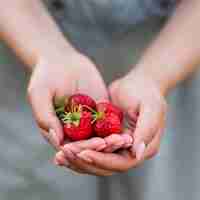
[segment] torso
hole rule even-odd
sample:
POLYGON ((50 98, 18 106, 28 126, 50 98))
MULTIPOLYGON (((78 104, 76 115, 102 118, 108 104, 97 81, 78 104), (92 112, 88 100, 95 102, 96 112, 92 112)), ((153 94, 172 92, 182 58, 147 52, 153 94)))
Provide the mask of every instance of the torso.
POLYGON ((92 48, 97 48, 110 42, 114 38, 119 38, 122 34, 127 32, 135 25, 142 22, 146 19, 153 16, 166 16, 172 11, 176 4, 177 0, 83 0, 44 0, 52 14, 53 15, 63 31, 67 36, 74 44, 78 48, 84 51, 85 49, 92 48))

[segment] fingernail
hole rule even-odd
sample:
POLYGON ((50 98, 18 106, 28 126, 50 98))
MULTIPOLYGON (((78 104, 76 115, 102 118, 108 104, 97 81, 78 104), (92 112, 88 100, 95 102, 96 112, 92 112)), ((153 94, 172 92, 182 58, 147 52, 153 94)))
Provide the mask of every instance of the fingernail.
POLYGON ((129 135, 125 134, 121 136, 124 138, 125 143, 124 147, 127 148, 131 146, 132 146, 133 142, 133 138, 129 135))
POLYGON ((81 159, 88 163, 92 163, 93 162, 91 158, 87 155, 81 152, 81 154, 80 152, 77 156, 81 159))
POLYGON ((106 148, 106 144, 104 144, 100 145, 100 146, 96 148, 96 151, 101 151, 106 148))
POLYGON ((62 148, 62 150, 65 156, 70 159, 73 160, 75 159, 75 154, 73 154, 70 150, 66 148, 62 148))
POLYGON ((53 129, 50 129, 49 132, 50 136, 52 137, 53 141, 56 146, 59 146, 59 141, 58 137, 56 133, 53 129))
POLYGON ((146 147, 145 143, 144 142, 140 142, 142 143, 136 144, 134 145, 135 153, 136 151, 136 156, 137 160, 141 160, 143 157, 146 147))

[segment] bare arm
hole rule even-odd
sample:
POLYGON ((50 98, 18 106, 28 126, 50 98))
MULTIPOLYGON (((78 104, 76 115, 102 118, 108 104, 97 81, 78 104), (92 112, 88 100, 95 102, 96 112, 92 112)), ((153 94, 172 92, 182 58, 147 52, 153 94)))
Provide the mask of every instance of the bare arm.
POLYGON ((85 157, 89 157, 96 166, 101 166, 105 169, 110 170, 114 168, 120 170, 126 170, 139 164, 145 159, 151 158, 158 153, 163 132, 165 125, 165 121, 167 110, 167 106, 165 96, 171 88, 189 76, 193 72, 194 72, 200 62, 200 28, 199 24, 200 16, 200 0, 183 0, 180 4, 161 32, 145 52, 134 70, 133 68, 131 72, 124 77, 113 82, 110 87, 110 92, 113 102, 120 107, 127 113, 134 140, 132 150, 138 161, 135 161, 133 157, 126 156, 126 160, 120 160, 120 157, 116 158, 109 155, 103 155, 92 152, 83 152, 85 157))
POLYGON ((37 62, 42 56, 46 57, 55 56, 64 52, 66 53, 74 50, 66 40, 51 17, 50 17, 41 0, 21 0, 5 1, 1 0, 1 4, 2 8, 0 14, 0 38, 6 41, 6 42, 29 67, 34 66, 37 62))
POLYGON ((200 16, 200 2, 197 0, 190 0, 192 1, 183 0, 180 4, 171 18, 167 24, 153 43, 147 50, 138 65, 138 70, 142 72, 152 76, 159 84, 164 93, 174 86, 179 82, 187 77, 190 73, 194 71, 200 63, 200 28, 199 24, 200 16))
MULTIPOLYGON (((58 150, 64 141, 64 135, 62 125, 55 114, 54 109, 53 100, 64 96, 68 96, 78 92, 87 94, 97 100, 103 99, 107 99, 107 92, 105 84, 95 65, 86 57, 74 49, 64 37, 55 23, 48 13, 40 0, 16 0, 8 1, 0 0, 1 5, 0 18, 0 37, 6 41, 6 42, 26 64, 30 70, 34 67, 28 87, 28 97, 34 116, 43 136, 58 150), (90 74, 90 76, 84 76, 84 74, 90 74)), ((77 149, 82 149, 82 147, 90 149, 96 149, 100 146, 105 145, 104 139, 93 139, 95 138, 79 144, 81 146, 77 149)), ((75 163, 70 163, 70 167, 78 171, 86 171, 83 166, 75 166, 75 163)), ((99 175, 106 172, 106 170, 97 170, 99 175)), ((69 167, 66 160, 64 159, 66 167, 69 167)), ((91 166, 94 172, 93 166, 91 166)))

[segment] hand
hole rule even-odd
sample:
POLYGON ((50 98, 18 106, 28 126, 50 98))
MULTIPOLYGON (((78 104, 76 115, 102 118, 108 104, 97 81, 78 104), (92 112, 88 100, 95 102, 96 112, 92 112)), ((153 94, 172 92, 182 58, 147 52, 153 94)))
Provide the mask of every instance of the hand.
MULTIPOLYGON (((99 73, 96 69, 92 62, 85 57, 77 53, 73 53, 72 55, 62 56, 46 59, 41 59, 36 66, 31 77, 28 89, 28 97, 37 123, 41 130, 42 134, 53 146, 57 150, 61 150, 61 145, 63 142, 63 132, 62 127, 54 111, 53 103, 54 99, 73 94, 73 93, 78 92, 86 93, 97 100, 107 99, 107 93, 105 85, 99 73)), ((129 145, 125 142, 118 141, 122 138, 117 136, 113 136, 106 139, 95 138, 77 143, 69 143, 68 145, 72 150, 72 152, 65 150, 65 154, 67 154, 68 162, 65 157, 65 156, 61 154, 61 159, 67 167, 79 172, 81 171, 88 172, 85 168, 86 164, 80 159, 77 158, 75 163, 73 159, 69 159, 73 157, 73 149, 77 153, 76 147, 80 152, 83 149, 100 150, 105 148, 108 152, 116 149, 116 145, 111 149, 110 147, 117 143, 119 149, 123 145, 129 145), (69 166, 65 163, 70 163, 70 166, 69 166)), ((124 135, 125 141, 126 141, 132 137, 124 135)), ((92 166, 87 166, 90 171, 94 170, 92 166)))
POLYGON ((107 99, 107 93, 105 85, 99 73, 93 63, 88 59, 82 55, 76 52, 63 55, 62 54, 40 59, 38 63, 34 68, 28 88, 28 98, 32 108, 34 116, 38 125, 42 131, 43 136, 57 149, 60 149, 60 146, 63 142, 63 132, 62 127, 54 111, 54 99, 73 94, 79 92, 87 94, 97 100, 103 99, 107 99))
POLYGON ((142 160, 150 158, 157 154, 159 150, 160 142, 164 127, 165 123, 166 111, 167 105, 163 93, 160 89, 158 83, 151 78, 151 77, 140 70, 135 70, 123 78, 114 82, 110 87, 110 92, 112 99, 114 103, 122 108, 128 115, 129 123, 133 129, 134 144, 132 149, 135 154, 136 152, 136 157, 139 162, 143 161, 142 160))
POLYGON ((125 170, 131 165, 129 164, 136 161, 131 154, 125 151, 122 151, 122 155, 125 155, 125 157, 115 154, 110 153, 118 149, 124 149, 128 148, 132 146, 133 142, 130 130, 127 129, 123 134, 119 135, 114 134, 107 137, 103 139, 101 138, 94 138, 84 141, 69 143, 64 146, 61 151, 56 154, 54 162, 58 165, 67 167, 79 173, 86 174, 102 176, 111 176, 114 172, 119 171, 125 170), (110 159, 114 157, 115 162, 113 163, 110 159), (93 155, 95 159, 93 161, 93 155), (117 167, 116 165, 115 161, 117 163, 117 167), (89 152, 89 156, 87 155, 89 152), (103 151, 105 152, 98 152, 103 151))
POLYGON ((126 150, 122 150, 117 153, 106 153, 98 152, 94 150, 90 149, 82 149, 78 155, 78 157, 82 159, 82 162, 86 163, 91 166, 95 167, 91 173, 90 168, 87 173, 106 176, 118 172, 124 172, 128 170, 141 164, 143 160, 148 159, 154 156, 158 152, 165 122, 166 108, 166 103, 163 95, 156 82, 150 77, 139 71, 134 71, 134 72, 121 79, 114 82, 110 87, 110 92, 112 99, 114 103, 122 108, 127 114, 129 119, 130 127, 132 129, 133 143, 132 151, 126 150))

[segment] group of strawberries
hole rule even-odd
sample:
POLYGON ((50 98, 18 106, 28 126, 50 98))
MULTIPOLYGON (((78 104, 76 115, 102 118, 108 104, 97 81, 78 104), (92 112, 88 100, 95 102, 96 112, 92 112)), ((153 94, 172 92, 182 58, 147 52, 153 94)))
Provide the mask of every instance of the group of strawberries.
POLYGON ((122 132, 123 118, 123 112, 116 106, 109 102, 103 102, 97 103, 90 97, 84 94, 75 94, 71 96, 66 100, 65 98, 62 102, 57 103, 55 106, 55 110, 58 117, 63 125, 63 128, 66 138, 70 139, 73 141, 77 141, 86 139, 90 138, 94 136, 104 137, 108 136, 112 134, 118 134, 122 132))

